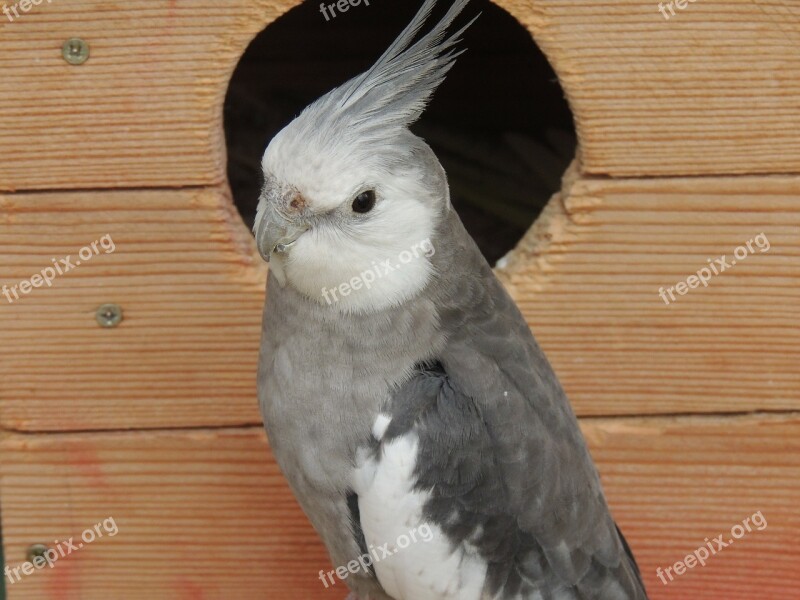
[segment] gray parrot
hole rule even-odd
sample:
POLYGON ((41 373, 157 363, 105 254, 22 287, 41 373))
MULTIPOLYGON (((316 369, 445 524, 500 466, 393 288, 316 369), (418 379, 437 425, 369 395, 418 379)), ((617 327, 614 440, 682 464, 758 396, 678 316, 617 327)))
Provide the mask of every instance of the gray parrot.
POLYGON ((259 252, 270 264, 258 378, 260 405, 273 452, 298 501, 326 545, 335 569, 318 573, 325 587, 348 585, 354 598, 378 600, 579 599, 639 600, 647 598, 636 563, 607 506, 599 478, 565 393, 517 307, 494 275, 451 205, 446 174, 428 144, 408 131, 461 52, 456 47, 468 24, 448 36, 448 30, 469 0, 456 0, 439 23, 421 32, 437 0, 426 0, 412 21, 371 68, 313 103, 271 141, 262 160, 264 182, 254 229, 259 252))

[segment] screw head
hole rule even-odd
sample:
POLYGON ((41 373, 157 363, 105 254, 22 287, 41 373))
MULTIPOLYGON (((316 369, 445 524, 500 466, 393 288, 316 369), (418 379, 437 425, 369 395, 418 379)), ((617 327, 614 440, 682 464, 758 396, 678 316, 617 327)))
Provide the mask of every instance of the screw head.
POLYGON ((62 48, 62 56, 66 62, 72 65, 80 65, 86 62, 89 58, 90 50, 88 43, 80 38, 70 38, 63 43, 62 48))
POLYGON ((101 327, 108 328, 116 327, 123 320, 123 312, 121 307, 116 304, 108 303, 110 304, 104 304, 98 307, 95 314, 96 320, 101 327))
POLYGON ((45 545, 40 543, 30 545, 26 552, 28 561, 32 563, 39 568, 43 567, 46 563, 45 558, 45 554, 49 548, 45 545))

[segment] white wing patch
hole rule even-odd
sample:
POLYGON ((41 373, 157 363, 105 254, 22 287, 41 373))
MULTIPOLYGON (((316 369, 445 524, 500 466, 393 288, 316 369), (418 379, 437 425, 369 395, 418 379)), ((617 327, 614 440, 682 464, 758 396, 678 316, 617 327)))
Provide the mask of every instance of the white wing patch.
MULTIPOLYGON (((382 444, 378 461, 363 454, 353 475, 353 490, 358 495, 361 526, 370 552, 379 559, 373 563, 379 581, 388 594, 397 600, 480 600, 482 594, 488 565, 475 551, 464 545, 454 548, 437 525, 423 520, 422 509, 430 494, 413 490, 416 479, 414 475, 418 453, 418 439, 414 431, 382 444)), ((381 442, 391 419, 388 415, 382 414, 374 421, 373 434, 381 442)))

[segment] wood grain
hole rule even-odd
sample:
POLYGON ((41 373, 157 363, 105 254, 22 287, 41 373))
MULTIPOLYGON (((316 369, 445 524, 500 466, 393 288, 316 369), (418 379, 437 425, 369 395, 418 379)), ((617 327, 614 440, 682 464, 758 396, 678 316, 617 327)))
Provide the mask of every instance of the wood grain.
POLYGON ((40 287, 10 304, 0 295, 0 417, 3 428, 25 430, 71 430, 214 426, 260 423, 255 393, 255 380, 266 273, 253 241, 224 190, 197 189, 168 191, 20 194, 0 197, 0 285, 12 286, 51 265, 51 258, 76 257, 79 250, 108 233, 116 246, 112 254, 101 253, 54 280, 51 288, 40 287), (121 305, 125 319, 116 329, 100 329, 95 320, 95 308, 108 302, 121 305))
POLYGON ((601 474, 612 512, 634 550, 651 600, 687 599, 728 600, 782 600, 795 597, 800 582, 800 546, 796 543, 800 523, 800 414, 752 415, 737 417, 713 417, 586 419, 582 426, 601 474), (751 531, 709 558, 706 565, 694 567, 665 584, 658 577, 655 569, 670 567, 722 533, 725 542, 731 539, 731 529, 759 511, 767 525, 760 530, 751 524, 751 531))
POLYGON ((268 450, 262 428, 236 430, 110 433, 103 434, 7 436, 1 441, 0 490, 6 558, 12 568, 24 562, 28 545, 35 543, 53 544, 74 537, 77 543, 83 531, 111 516, 119 533, 98 539, 56 562, 53 569, 46 568, 7 586, 9 599, 70 600, 157 598, 161 600, 227 600, 233 598, 277 598, 285 592, 298 599, 345 598, 344 585, 326 590, 318 578, 319 569, 330 570, 327 554, 291 495, 268 450))
POLYGON ((8 158, 0 166, 0 189, 47 189, 173 186, 221 183, 224 179, 224 142, 220 112, 228 79, 251 37, 294 3, 269 0, 218 2, 211 0, 134 0, 122 3, 105 0, 79 0, 41 5, 12 23, 0 23, 0 69, 4 74, 0 88, 0 113, 4 114, 0 142, 8 158), (61 57, 61 42, 77 35, 91 44, 90 61, 78 67, 68 65, 61 57))
MULTIPOLYGON (((261 428, 233 430, 30 435, 6 434, 0 444, 0 499, 8 564, 15 566, 23 561, 28 544, 66 539, 111 516, 120 530, 116 537, 97 540, 49 569, 9 586, 9 599, 49 599, 138 598, 149 594, 164 600, 198 598, 208 600, 244 597, 341 598, 343 589, 325 590, 317 578, 319 569, 329 569, 323 549, 289 493, 270 456, 261 428)), ((603 479, 613 513, 635 551, 652 599, 771 600, 789 598, 800 582, 800 549, 795 542, 800 520, 800 414, 778 416, 587 419, 582 424, 603 479), (752 531, 712 558, 665 586, 656 578, 655 569, 670 566, 704 544, 704 539, 720 535, 760 510, 767 528, 752 531)))
MULTIPOLYGON (((800 177, 758 177, 614 182, 582 178, 568 185, 564 198, 558 196, 500 273, 555 367, 579 415, 739 412, 797 409, 800 404, 800 342, 796 328, 800 297, 795 281, 800 274, 800 219, 796 211, 800 177), (769 252, 756 254, 668 306, 659 298, 658 287, 669 287, 763 231, 771 244, 769 252)), ((59 431, 241 425, 259 423, 254 387, 266 271, 247 232, 223 190, 196 190, 18 194, 0 197, 0 284, 13 285, 108 233, 116 247, 11 304, 0 295, 0 407, 0 422, 6 430, 59 431), (113 301, 124 307, 125 319, 117 329, 101 330, 93 319, 97 305, 113 301)))
POLYGON ((694 0, 667 21, 659 10, 659 0, 621 0, 613 2, 590 0, 510 0, 502 2, 533 34, 558 74, 575 116, 586 174, 622 176, 800 173, 800 61, 800 10, 791 0, 694 0))
MULTIPOLYGON (((13 22, 0 18, 0 145, 5 151, 0 166, 0 190, 25 190, 213 185, 224 182, 225 167, 221 109, 230 75, 251 39, 298 0, 127 0, 75 0, 42 4, 13 22), (68 66, 59 55, 62 42, 72 36, 82 36, 91 46, 91 59, 79 67, 68 66)), ((699 0, 666 22, 652 0, 624 0, 598 5, 595 0, 501 0, 497 2, 530 30, 556 69, 576 118, 586 173, 622 176, 800 172, 800 79, 798 11, 780 0, 699 0)))
POLYGON ((556 197, 499 272, 555 368, 579 415, 741 412, 757 410, 795 410, 800 408, 800 338, 796 327, 800 314, 800 290, 795 282, 800 275, 800 177, 687 178, 619 181, 578 177, 572 169, 562 195, 556 197), (732 262, 735 249, 764 232, 770 248, 764 253, 752 242, 753 254, 683 296, 673 291, 676 300, 667 306, 659 295, 659 289, 673 287, 724 254, 732 262))

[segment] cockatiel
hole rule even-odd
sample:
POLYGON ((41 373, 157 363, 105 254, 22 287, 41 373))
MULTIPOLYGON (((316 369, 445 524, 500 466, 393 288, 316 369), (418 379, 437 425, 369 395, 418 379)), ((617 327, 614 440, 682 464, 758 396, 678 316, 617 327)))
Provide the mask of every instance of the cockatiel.
POLYGON ((441 21, 424 34, 421 30, 437 0, 426 0, 416 16, 371 69, 317 100, 272 139, 263 158, 264 184, 255 225, 256 244, 270 266, 258 379, 260 404, 273 452, 296 497, 326 545, 334 566, 341 567, 335 578, 319 574, 326 586, 343 578, 356 598, 376 600, 579 599, 638 600, 647 598, 635 561, 608 511, 599 479, 566 396, 516 306, 494 275, 451 206, 446 175, 429 145, 408 131, 459 56, 456 46, 467 25, 448 36, 447 31, 469 0, 456 0, 441 21), (412 542, 409 533, 425 528, 432 536, 412 542))

